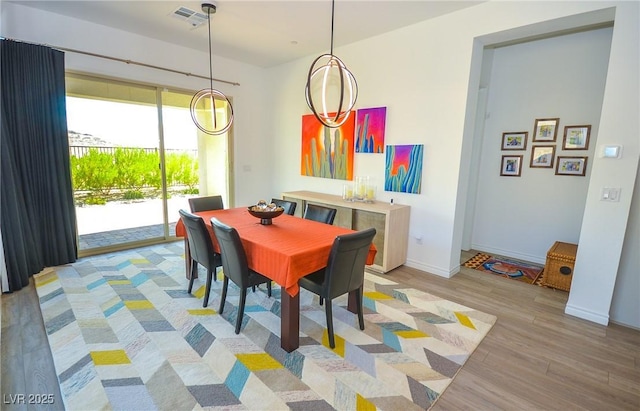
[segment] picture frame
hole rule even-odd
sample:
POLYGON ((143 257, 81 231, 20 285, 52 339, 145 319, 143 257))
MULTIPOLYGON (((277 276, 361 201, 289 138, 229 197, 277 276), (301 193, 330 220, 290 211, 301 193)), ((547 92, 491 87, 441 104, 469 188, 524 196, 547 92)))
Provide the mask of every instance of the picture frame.
POLYGON ((521 173, 523 155, 503 155, 502 157, 500 173, 501 176, 507 176, 520 177, 521 173))
POLYGON ((536 119, 534 125, 533 142, 555 142, 557 137, 558 124, 560 119, 558 118, 545 118, 543 119, 536 119))
POLYGON ((588 150, 591 125, 573 125, 571 126, 565 126, 564 129, 563 146, 563 150, 588 150))
POLYGON ((526 150, 526 146, 527 142, 528 132, 523 131, 521 132, 506 132, 502 134, 502 150, 526 150))
POLYGON ((531 151, 530 168, 553 168, 554 161, 555 155, 555 145, 540 145, 538 146, 533 146, 531 151))
POLYGON ((555 175, 585 176, 586 172, 587 163, 588 157, 584 156, 558 156, 557 159, 555 175))

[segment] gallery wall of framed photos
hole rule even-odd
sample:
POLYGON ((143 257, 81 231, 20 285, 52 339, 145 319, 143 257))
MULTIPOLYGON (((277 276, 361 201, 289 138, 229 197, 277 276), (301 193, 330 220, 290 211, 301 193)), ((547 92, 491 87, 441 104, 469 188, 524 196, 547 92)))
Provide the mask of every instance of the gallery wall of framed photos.
POLYGON ((560 118, 535 118, 530 148, 527 150, 529 131, 502 132, 501 148, 502 152, 500 168, 500 176, 520 177, 522 173, 524 155, 516 152, 526 152, 530 155, 528 164, 530 169, 551 169, 555 171, 555 175, 566 176, 585 176, 589 158, 588 153, 591 134, 591 125, 564 125, 562 136, 562 142, 558 149, 559 141, 560 118))

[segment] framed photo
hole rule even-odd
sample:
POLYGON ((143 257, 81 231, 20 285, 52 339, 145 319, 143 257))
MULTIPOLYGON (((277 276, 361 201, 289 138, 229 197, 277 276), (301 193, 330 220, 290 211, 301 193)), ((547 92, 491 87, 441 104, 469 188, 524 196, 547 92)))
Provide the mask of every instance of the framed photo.
POLYGON ((557 131, 559 122, 559 118, 550 118, 546 119, 536 119, 534 126, 534 133, 533 142, 555 142, 557 137, 557 131))
POLYGON ((555 146, 544 146, 533 146, 531 155, 530 166, 532 168, 553 168, 554 159, 555 153, 555 146))
POLYGON ((501 169, 500 176, 514 176, 519 177, 521 173, 521 168, 523 156, 521 155, 503 155, 502 158, 501 169))
POLYGON ((507 132, 502 134, 502 150, 525 150, 528 136, 528 132, 507 132))
POLYGON ((555 175, 562 175, 585 176, 586 169, 588 157, 570 157, 558 156, 557 161, 555 175))
POLYGON ((574 126, 565 126, 564 130, 563 149, 566 150, 586 150, 588 149, 591 125, 578 125, 574 126))

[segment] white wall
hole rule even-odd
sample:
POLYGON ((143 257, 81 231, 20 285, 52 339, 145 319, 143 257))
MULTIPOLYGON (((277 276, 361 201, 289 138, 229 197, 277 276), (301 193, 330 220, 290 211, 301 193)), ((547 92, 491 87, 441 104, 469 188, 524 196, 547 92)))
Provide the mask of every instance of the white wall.
MULTIPOLYGON (((587 281, 575 280, 570 297, 577 296, 575 309, 570 313, 599 322, 607 318, 621 250, 638 160, 638 124, 631 112, 638 112, 637 86, 638 74, 638 4, 631 2, 488 2, 475 7, 337 49, 336 53, 356 76, 360 89, 357 108, 387 106, 386 144, 424 144, 423 191, 418 195, 379 192, 378 197, 385 201, 392 197, 398 202, 411 205, 411 235, 423 237, 421 245, 412 237, 409 245, 407 265, 449 277, 459 271, 459 260, 468 190, 457 189, 468 185, 472 155, 467 145, 472 143, 484 45, 612 20, 615 13, 616 25, 612 39, 611 56, 608 71, 598 134, 598 142, 613 141, 625 145, 625 157, 617 162, 616 170, 606 170, 597 158, 590 164, 591 176, 586 199, 583 203, 586 217, 593 209, 598 219, 583 219, 580 229, 581 252, 576 263, 576 277, 584 276, 587 281), (622 197, 620 203, 603 205, 591 193, 599 192, 604 182, 611 185, 611 179, 629 195, 622 197), (613 76, 630 85, 625 89, 611 86, 613 76), (596 232, 603 222, 612 226, 606 233, 596 232), (618 107, 625 107, 625 116, 613 116, 618 107), (617 55, 627 51, 628 61, 624 63, 617 55), (595 262, 603 252, 610 258, 595 262)), ((279 110, 275 113, 268 137, 278 149, 274 153, 274 188, 278 191, 305 189, 337 194, 341 193, 342 181, 301 176, 299 167, 301 115, 309 113, 302 95, 308 68, 314 56, 269 70, 267 83, 271 85, 269 93, 279 110)), ((372 154, 356 154, 354 175, 369 175, 379 182, 384 179, 384 156, 372 154)))
MULTIPOLYGON (((84 51, 141 62, 171 69, 208 76, 208 54, 162 42, 130 33, 64 16, 10 3, 2 3, 2 36, 42 44, 84 51)), ((236 161, 234 165, 236 204, 248 204, 256 201, 256 196, 271 194, 268 171, 270 166, 269 158, 263 154, 269 151, 269 141, 259 138, 263 133, 264 122, 269 113, 265 112, 264 72, 261 68, 214 56, 213 61, 214 77, 240 83, 240 87, 214 81, 214 87, 233 99, 235 116, 233 129, 235 144, 236 161)), ((67 52, 65 56, 66 69, 81 72, 163 86, 196 91, 210 86, 208 80, 201 79, 154 69, 67 52)))
POLYGON ((640 88, 640 4, 636 2, 625 2, 616 8, 615 23, 612 40, 608 72, 599 129, 598 152, 605 145, 624 145, 623 158, 613 160, 595 156, 592 170, 580 237, 572 288, 565 312, 583 318, 602 324, 607 324, 626 230, 637 171, 640 146, 640 125, 638 119, 640 108, 639 92, 640 88), (602 187, 614 187, 621 188, 620 202, 613 203, 600 201, 602 187))
MULTIPOLYGON (((471 248, 540 263, 545 263, 546 252, 555 241, 578 242, 598 133, 598 129, 611 43, 612 28, 604 28, 498 48, 492 52, 493 58, 484 133, 477 138, 481 144, 477 153, 480 160, 476 197, 468 200, 475 200, 471 248), (586 177, 555 175, 556 158, 553 168, 529 168, 532 147, 537 145, 556 146, 556 156, 588 156, 586 177), (562 150, 564 126, 591 124, 591 133, 588 150, 562 150), (533 143, 535 118, 560 118, 556 142, 533 143), (520 178, 499 176, 502 155, 524 155, 520 178), (502 150, 502 133, 528 131, 526 150, 502 150)), ((474 208, 468 207, 470 214, 474 208)))
POLYGON ((616 281, 610 315, 611 320, 617 323, 631 326, 640 330, 640 253, 637 251, 640 250, 640 166, 638 170, 629 219, 627 227, 618 275, 616 281))

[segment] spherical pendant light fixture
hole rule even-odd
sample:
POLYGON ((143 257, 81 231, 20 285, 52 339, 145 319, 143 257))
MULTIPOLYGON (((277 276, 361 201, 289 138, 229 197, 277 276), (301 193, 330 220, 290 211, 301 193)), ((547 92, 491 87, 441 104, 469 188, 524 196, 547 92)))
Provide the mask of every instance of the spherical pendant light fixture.
POLYGON ((202 132, 212 135, 219 135, 228 131, 232 124, 233 120, 233 108, 231 103, 227 97, 220 91, 213 88, 212 56, 211 47, 211 15, 216 12, 216 6, 209 3, 202 3, 202 10, 207 14, 209 35, 208 39, 209 51, 209 68, 210 88, 198 91, 193 97, 190 105, 191 117, 195 124, 202 132), (224 121, 218 121, 216 114, 216 101, 227 103, 222 105, 226 112, 224 116, 224 121))
POLYGON ((324 54, 315 59, 309 70, 305 91, 305 96, 307 104, 317 119, 325 126, 331 128, 337 128, 344 124, 349 117, 351 110, 354 108, 358 92, 357 83, 353 75, 339 58, 333 54, 333 33, 335 0, 332 0, 331 41, 331 49, 330 54, 324 54))

